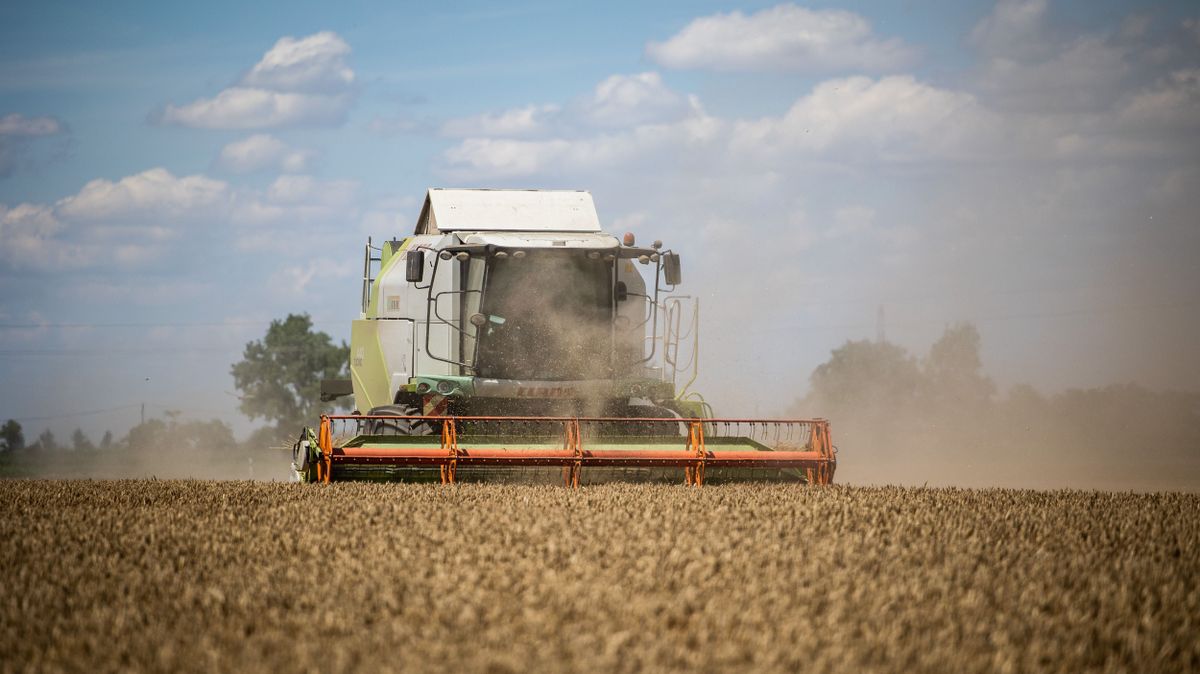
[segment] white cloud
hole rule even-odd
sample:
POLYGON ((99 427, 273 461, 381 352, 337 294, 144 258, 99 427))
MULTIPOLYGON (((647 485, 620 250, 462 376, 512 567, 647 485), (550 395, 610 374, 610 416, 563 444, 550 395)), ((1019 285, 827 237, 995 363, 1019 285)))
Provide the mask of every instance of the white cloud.
POLYGON ((99 179, 88 182, 80 191, 51 204, 0 205, 0 266, 36 270, 117 268, 127 269, 170 260, 180 247, 198 239, 217 244, 224 253, 231 249, 289 251, 309 250, 345 235, 347 223, 357 222, 360 215, 358 184, 347 180, 322 181, 307 175, 281 175, 265 189, 237 188, 225 182, 202 175, 176 176, 163 168, 155 168, 116 180, 99 179))
POLYGON ((449 120, 442 127, 442 135, 457 137, 483 136, 490 137, 502 136, 509 137, 516 137, 540 135, 545 132, 550 121, 562 109, 555 105, 531 105, 496 113, 488 113, 449 120))
POLYGON ((874 35, 870 23, 860 15, 843 10, 811 10, 787 3, 746 15, 738 11, 697 18, 665 42, 647 44, 646 53, 650 59, 664 67, 703 69, 722 71, 818 71, 841 70, 888 71, 903 67, 915 60, 915 51, 899 39, 882 39, 874 35))
POLYGON ((45 116, 28 117, 17 113, 11 113, 0 118, 0 136, 14 136, 27 137, 57 135, 66 131, 65 125, 55 117, 45 116))
POLYGON ((1133 95, 1118 111, 1119 120, 1125 125, 1138 129, 1150 128, 1158 131, 1177 132, 1200 127, 1200 69, 1182 69, 1171 73, 1157 84, 1133 95))
POLYGON ((229 202, 231 188, 227 183, 200 175, 177 177, 164 168, 155 168, 115 181, 97 179, 89 182, 75 195, 64 198, 56 204, 55 211, 63 216, 84 221, 110 220, 151 217, 169 219, 176 219, 197 215, 212 215, 213 209, 225 207, 229 202))
POLYGON ((227 218, 231 199, 231 190, 226 183, 201 176, 176 177, 165 169, 156 168, 115 181, 100 179, 90 181, 77 193, 50 204, 23 204, 10 208, 0 205, 0 261, 4 266, 40 270, 62 270, 105 267, 126 268, 163 258, 168 243, 179 239, 185 228, 227 218))
POLYGON ((229 143, 221 150, 218 160, 219 167, 234 173, 249 173, 267 170, 281 171, 288 173, 301 173, 308 169, 314 157, 314 153, 310 150, 294 149, 281 140, 268 134, 257 134, 229 143))
POLYGON ((54 237, 62 230, 63 226, 50 207, 37 204, 23 203, 10 208, 0 203, 0 261, 16 266, 30 266, 42 264, 51 248, 54 237))
POLYGON ((598 84, 590 97, 577 102, 575 107, 582 117, 591 125, 602 128, 617 128, 642 124, 666 122, 681 119, 691 111, 688 99, 667 87, 657 72, 644 72, 633 75, 612 75, 598 84))
POLYGON ((695 102, 667 86, 657 72, 645 72, 630 75, 616 74, 601 81, 586 95, 580 96, 564 104, 529 105, 496 113, 488 113, 450 120, 443 125, 442 134, 450 137, 521 138, 541 138, 553 136, 576 136, 601 130, 619 129, 641 124, 664 123, 683 119, 694 112, 695 102))
POLYGON ((658 160, 670 162, 683 160, 692 149, 709 145, 719 137, 721 123, 696 107, 688 118, 670 123, 639 125, 629 128, 568 138, 552 138, 537 140, 498 138, 467 138, 443 153, 445 173, 457 178, 466 179, 523 177, 558 170, 577 172, 603 167, 640 165, 641 170, 651 169, 657 154, 658 160))
POLYGON ((355 76, 344 60, 351 49, 336 33, 322 32, 301 39, 282 37, 237 84, 225 89, 212 98, 203 98, 182 106, 168 105, 157 118, 163 123, 211 129, 249 129, 304 125, 337 125, 343 122, 353 99, 355 76))
POLYGON ((1040 51, 1050 51, 1044 59, 1028 60, 1023 57, 1034 50, 1018 56, 995 56, 987 62, 978 86, 1000 108, 1022 112, 1090 112, 1110 106, 1119 95, 1130 69, 1127 49, 1098 36, 1085 36, 1062 44, 1047 42, 1055 46, 1040 51))
POLYGON ((236 229, 231 241, 238 250, 293 251, 311 250, 319 247, 318 240, 322 238, 331 245, 337 245, 351 231, 347 225, 360 217, 359 184, 349 180, 323 181, 307 175, 281 175, 264 190, 240 193, 229 218, 236 229), (295 235, 300 231, 304 232, 303 238, 295 235))
POLYGON ((817 85, 811 93, 797 100, 783 116, 735 124, 731 145, 735 153, 750 156, 824 156, 843 161, 909 161, 966 158, 994 145, 999 122, 969 94, 942 89, 921 82, 910 76, 891 76, 877 80, 862 77, 828 80, 817 85))
POLYGON ((545 126, 537 137, 526 137, 526 127, 508 137, 467 137, 443 153, 445 173, 460 179, 505 179, 560 172, 577 172, 621 166, 647 172, 685 168, 695 163, 735 167, 749 175, 775 167, 816 160, 850 164, 860 162, 906 162, 972 158, 998 146, 1001 121, 967 93, 938 88, 906 76, 841 78, 825 81, 796 101, 784 115, 753 120, 726 120, 709 115, 695 97, 686 97, 670 91, 659 99, 661 81, 656 77, 631 80, 637 85, 617 93, 631 81, 628 77, 612 88, 613 78, 606 79, 591 98, 599 102, 598 108, 574 104, 563 107, 554 124, 545 126), (670 109, 669 115, 633 112, 640 107, 657 108, 647 100, 664 101, 657 109, 670 109), (677 101, 686 101, 685 115, 673 110, 677 101), (598 115, 611 125, 601 126, 593 121, 598 115))
POLYGON ((1044 34, 1047 0, 999 0, 991 12, 978 22, 970 34, 970 41, 986 53, 1007 56, 1019 55, 1029 59, 1044 55, 1046 46, 1044 34))
POLYGON ((289 37, 282 38, 262 58, 242 80, 242 84, 251 87, 281 91, 317 93, 343 93, 355 82, 354 72, 344 63, 351 49, 342 38, 333 32, 325 31, 300 39, 289 37))

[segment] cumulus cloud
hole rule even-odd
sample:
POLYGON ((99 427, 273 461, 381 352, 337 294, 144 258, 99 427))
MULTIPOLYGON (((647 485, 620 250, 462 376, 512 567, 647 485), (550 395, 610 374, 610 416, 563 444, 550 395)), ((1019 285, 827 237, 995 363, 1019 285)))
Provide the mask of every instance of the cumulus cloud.
POLYGON ((515 137, 541 135, 546 131, 562 108, 556 105, 530 105, 495 113, 487 113, 448 120, 442 127, 443 135, 454 137, 482 136, 493 137, 498 136, 515 137))
POLYGON ((563 106, 557 114, 565 117, 533 134, 524 126, 507 137, 467 137, 443 153, 447 173, 463 179, 506 179, 562 170, 583 170, 621 165, 652 170, 667 161, 678 167, 695 161, 760 170, 815 159, 843 162, 905 162, 968 158, 996 145, 1001 123, 970 94, 938 88, 909 76, 843 78, 824 81, 796 101, 784 115, 751 120, 721 119, 708 114, 697 98, 662 89, 658 77, 641 79, 628 91, 613 93, 629 82, 627 78, 614 88, 613 78, 605 79, 590 98, 597 106, 563 106), (669 110, 669 114, 634 113, 640 107, 669 110), (681 102, 686 113, 675 110, 681 102))
POLYGON ((41 262, 45 255, 54 236, 62 230, 62 224, 48 206, 36 204, 22 203, 10 208, 0 203, 0 260, 12 264, 41 262))
POLYGON ((216 243, 224 250, 303 250, 324 235, 326 241, 343 234, 347 220, 354 221, 359 215, 357 182, 342 180, 323 181, 307 175, 281 175, 264 189, 237 188, 227 182, 202 175, 177 176, 163 168, 155 168, 116 180, 98 179, 88 182, 78 192, 50 204, 23 203, 10 207, 0 203, 0 266, 44 271, 67 266, 78 269, 117 267, 127 269, 156 261, 170 260, 171 251, 198 239, 216 243), (296 236, 302 227, 305 236, 296 236))
POLYGON ((181 106, 169 105, 155 117, 161 123, 212 129, 249 129, 300 126, 338 125, 343 122, 353 100, 355 76, 345 61, 351 49, 337 33, 325 31, 302 38, 283 37, 237 83, 211 98, 203 98, 181 106))
POLYGON ((256 134, 246 138, 232 142, 223 147, 218 158, 218 165, 225 170, 235 173, 250 173, 269 170, 290 173, 302 173, 308 169, 315 155, 312 151, 293 148, 281 140, 268 134, 256 134))
POLYGON ((530 105, 503 111, 449 120, 442 127, 443 135, 454 137, 515 138, 532 138, 554 136, 574 136, 606 130, 621 129, 642 124, 666 123, 683 119, 694 113, 695 101, 673 90, 664 83, 660 74, 654 71, 628 75, 616 74, 602 80, 588 94, 574 98, 565 104, 530 105))
POLYGON ((604 128, 617 128, 641 124, 664 122, 679 119, 691 112, 691 107, 688 99, 666 86, 657 72, 645 72, 631 76, 613 75, 598 84, 590 97, 576 103, 576 108, 582 117, 594 126, 604 128))
POLYGON ((523 139, 503 138, 466 138, 443 153, 444 171, 454 177, 464 179, 507 179, 563 170, 576 172, 621 165, 634 166, 644 170, 653 168, 656 153, 665 161, 680 161, 693 149, 706 146, 718 136, 721 123, 697 107, 689 117, 672 123, 639 125, 629 128, 568 138, 523 139))
POLYGON ((354 72, 344 63, 351 49, 342 38, 333 32, 325 31, 299 39, 288 37, 281 38, 243 78, 242 84, 249 87, 281 91, 341 94, 354 84, 355 78, 354 72))
POLYGON ((155 168, 114 181, 99 179, 90 181, 76 194, 60 200, 55 207, 56 212, 68 217, 83 220, 121 220, 133 216, 178 219, 186 216, 205 213, 227 202, 231 189, 227 183, 200 175, 177 177, 164 168, 155 168))
POLYGON ((891 76, 876 80, 862 76, 824 81, 794 103, 783 116, 736 123, 730 145, 735 152, 755 156, 825 156, 845 161, 863 160, 884 162, 966 158, 986 149, 994 149, 1000 123, 969 94, 938 88, 906 76, 891 76))
POLYGON ((898 39, 882 39, 875 35, 869 22, 860 15, 844 10, 811 10, 789 3, 779 5, 747 15, 737 11, 697 18, 665 42, 651 42, 646 48, 647 57, 664 67, 729 71, 801 71, 818 72, 844 70, 867 71, 888 71, 901 68, 915 60, 915 50, 898 39))
POLYGON ((180 238, 186 228, 215 219, 227 218, 233 192, 228 184, 199 175, 177 177, 161 167, 113 181, 101 178, 87 183, 79 192, 49 204, 24 203, 10 208, 0 204, 0 265, 26 269, 91 268, 108 266, 125 267, 143 263, 161 255, 166 242, 180 238))

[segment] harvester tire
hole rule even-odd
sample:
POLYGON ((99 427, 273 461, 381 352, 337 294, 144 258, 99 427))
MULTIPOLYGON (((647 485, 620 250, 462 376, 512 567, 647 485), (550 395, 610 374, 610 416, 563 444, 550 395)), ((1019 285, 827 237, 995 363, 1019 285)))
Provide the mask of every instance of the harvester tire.
MULTIPOLYGON (((398 419, 394 420, 367 420, 366 425, 366 434, 371 435, 398 435, 402 436, 425 435, 432 435, 434 430, 430 422, 426 420, 398 419)), ((400 417, 421 415, 421 411, 413 406, 405 404, 395 404, 376 407, 368 411, 368 416, 393 416, 400 417)))

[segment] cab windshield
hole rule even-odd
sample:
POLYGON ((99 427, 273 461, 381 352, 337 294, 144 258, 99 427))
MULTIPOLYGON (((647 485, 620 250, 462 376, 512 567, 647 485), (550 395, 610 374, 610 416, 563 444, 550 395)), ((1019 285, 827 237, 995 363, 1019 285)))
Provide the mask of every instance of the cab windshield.
POLYGON ((601 259, 589 259, 585 251, 529 251, 523 256, 489 257, 479 309, 482 320, 476 331, 476 355, 474 367, 477 376, 502 379, 553 380, 581 380, 609 378, 612 353, 613 265, 601 259))

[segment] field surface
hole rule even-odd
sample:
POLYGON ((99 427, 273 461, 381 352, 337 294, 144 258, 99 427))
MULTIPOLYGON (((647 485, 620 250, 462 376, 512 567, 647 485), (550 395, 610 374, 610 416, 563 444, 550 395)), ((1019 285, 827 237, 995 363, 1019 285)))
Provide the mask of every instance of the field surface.
POLYGON ((626 485, 581 488, 507 486, 305 485, 237 482, 115 481, 0 481, 0 566, 6 586, 0 597, 0 665, 2 671, 211 670, 470 670, 943 671, 1196 671, 1200 666, 1200 495, 739 485, 694 488, 626 485))

